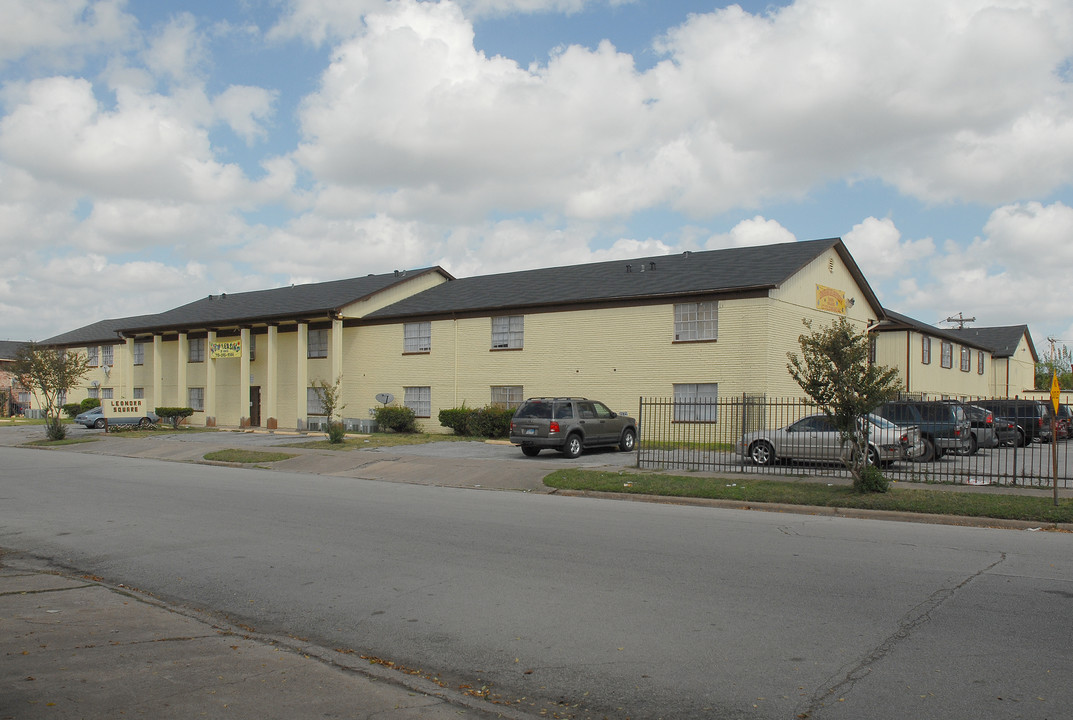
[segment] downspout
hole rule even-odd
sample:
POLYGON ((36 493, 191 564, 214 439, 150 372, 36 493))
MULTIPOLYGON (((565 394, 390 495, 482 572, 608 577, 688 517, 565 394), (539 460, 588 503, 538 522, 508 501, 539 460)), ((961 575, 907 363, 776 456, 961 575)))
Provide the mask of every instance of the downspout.
POLYGON ((906 379, 906 392, 911 393, 910 369, 911 365, 911 345, 912 331, 907 329, 906 340, 907 340, 906 353, 906 361, 905 365, 906 379))

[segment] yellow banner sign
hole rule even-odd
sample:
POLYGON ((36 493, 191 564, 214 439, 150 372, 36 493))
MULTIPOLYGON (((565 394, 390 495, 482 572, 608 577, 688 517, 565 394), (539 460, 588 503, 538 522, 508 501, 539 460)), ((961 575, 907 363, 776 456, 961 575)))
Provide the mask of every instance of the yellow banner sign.
POLYGON ((838 313, 844 315, 846 312, 846 301, 844 291, 839 290, 817 284, 816 307, 821 310, 838 313))
POLYGON ((228 341, 215 341, 211 343, 210 352, 210 357, 214 359, 227 358, 234 358, 241 357, 242 351, 241 340, 230 340, 228 341))

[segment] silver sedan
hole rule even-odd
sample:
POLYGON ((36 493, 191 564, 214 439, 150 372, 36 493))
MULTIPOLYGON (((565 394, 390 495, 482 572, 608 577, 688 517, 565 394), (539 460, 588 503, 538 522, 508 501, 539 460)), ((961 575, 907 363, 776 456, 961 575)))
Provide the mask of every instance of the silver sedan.
MULTIPOLYGON (((851 443, 844 441, 829 419, 824 414, 814 414, 780 429, 749 432, 742 436, 737 448, 739 454, 759 465, 770 465, 780 460, 830 461, 843 461, 852 451, 851 443)), ((868 415, 869 430, 868 451, 870 464, 885 466, 898 460, 914 457, 919 451, 919 430, 914 427, 900 427, 881 417, 868 415)))

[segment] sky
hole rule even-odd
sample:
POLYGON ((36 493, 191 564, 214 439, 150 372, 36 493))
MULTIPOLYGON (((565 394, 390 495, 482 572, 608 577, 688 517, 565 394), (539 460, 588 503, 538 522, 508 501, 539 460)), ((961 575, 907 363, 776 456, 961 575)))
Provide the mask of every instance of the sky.
POLYGON ((780 2, 665 0, 0 0, 0 339, 40 340, 104 319, 159 312, 206 296, 440 265, 456 277, 709 249, 841 236, 884 306, 938 327, 960 314, 978 327, 1027 324, 1041 354, 1053 339, 1073 346, 1073 43, 1073 4, 1066 0, 784 0, 780 2))

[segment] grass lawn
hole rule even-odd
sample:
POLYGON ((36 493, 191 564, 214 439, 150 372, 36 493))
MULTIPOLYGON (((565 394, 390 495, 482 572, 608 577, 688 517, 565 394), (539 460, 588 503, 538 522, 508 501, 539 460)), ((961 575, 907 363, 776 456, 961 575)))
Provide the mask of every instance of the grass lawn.
POLYGON ((228 449, 209 453, 204 456, 204 460, 247 464, 266 463, 281 461, 295 457, 295 454, 279 452, 273 452, 237 449, 228 449))
POLYGON ((374 433, 369 435, 353 436, 346 437, 342 443, 332 443, 325 437, 319 440, 310 440, 288 444, 284 447, 291 447, 309 449, 339 450, 343 451, 374 448, 425 444, 433 442, 444 442, 461 441, 484 442, 486 438, 471 437, 448 434, 408 433, 374 433))
POLYGON ((773 503, 940 514, 1019 520, 1044 523, 1073 523, 1073 500, 1061 499, 1056 507, 1051 497, 900 488, 894 485, 889 493, 858 494, 850 486, 811 482, 787 482, 741 479, 731 480, 716 478, 571 469, 557 471, 544 479, 547 486, 562 489, 730 500, 754 503, 773 503))

